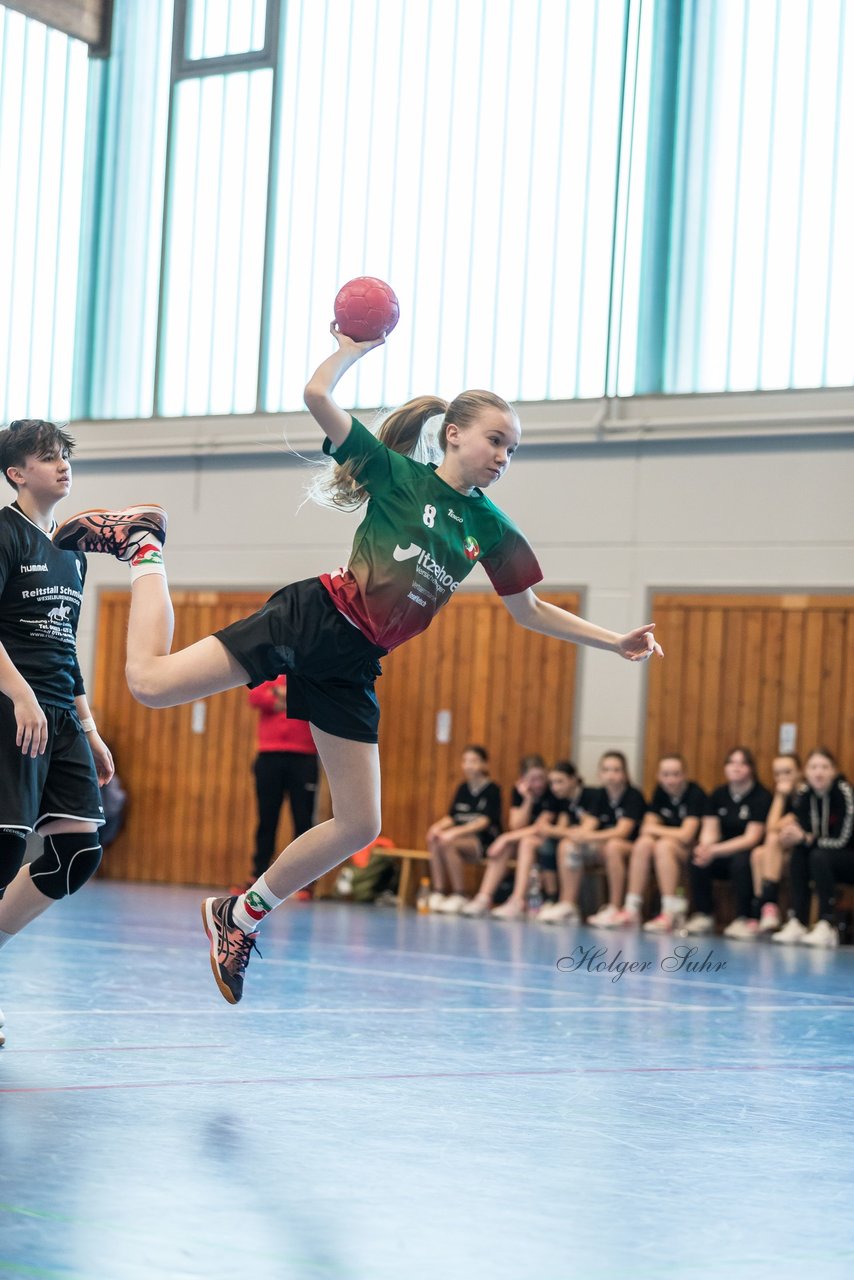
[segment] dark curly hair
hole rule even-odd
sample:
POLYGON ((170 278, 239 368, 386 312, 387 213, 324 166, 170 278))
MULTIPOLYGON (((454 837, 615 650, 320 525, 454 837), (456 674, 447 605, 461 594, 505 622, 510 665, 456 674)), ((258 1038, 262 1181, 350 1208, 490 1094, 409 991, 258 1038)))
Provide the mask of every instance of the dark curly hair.
POLYGON ((48 460, 60 453, 70 457, 74 449, 75 441, 68 431, 52 422, 40 419, 22 419, 12 421, 6 429, 0 431, 0 467, 3 475, 14 490, 18 488, 8 475, 8 469, 12 467, 23 467, 29 457, 48 460))

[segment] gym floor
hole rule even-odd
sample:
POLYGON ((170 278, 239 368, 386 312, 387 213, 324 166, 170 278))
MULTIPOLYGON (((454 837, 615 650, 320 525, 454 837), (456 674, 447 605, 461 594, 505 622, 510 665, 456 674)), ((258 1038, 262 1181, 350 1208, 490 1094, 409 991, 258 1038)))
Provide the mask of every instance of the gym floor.
POLYGON ((849 1280, 854 1273, 852 1122, 854 1118, 854 946, 830 953, 701 939, 693 973, 669 959, 687 940, 443 917, 331 903, 289 905, 267 921, 239 1008, 228 1007, 213 984, 199 912, 202 890, 96 882, 49 912, 0 954, 0 1001, 6 1016, 7 1047, 0 1054, 0 1275, 90 1280, 252 1276, 256 1280, 529 1280, 658 1280, 789 1280, 819 1270, 824 1280, 849 1280))

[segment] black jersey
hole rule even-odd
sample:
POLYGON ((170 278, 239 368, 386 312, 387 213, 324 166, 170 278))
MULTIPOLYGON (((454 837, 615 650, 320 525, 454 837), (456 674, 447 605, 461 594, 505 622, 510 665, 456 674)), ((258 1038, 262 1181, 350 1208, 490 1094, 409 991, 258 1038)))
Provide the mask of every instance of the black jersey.
POLYGON ((692 817, 701 818, 707 813, 707 796, 700 786, 693 781, 689 781, 681 795, 675 801, 661 785, 657 786, 650 805, 650 810, 664 826, 678 828, 686 818, 692 817))
POLYGON ((554 815, 555 821, 560 814, 567 814, 570 826, 578 825, 586 814, 592 812, 597 796, 596 788, 581 788, 575 799, 552 797, 554 807, 550 810, 554 815))
POLYGON ((458 788, 451 803, 450 815, 456 825, 464 825, 478 817, 488 817, 489 824, 485 831, 478 834, 494 839, 500 833, 501 817, 501 792, 497 783, 491 781, 474 793, 464 781, 458 788))
MULTIPOLYGON (((541 796, 533 799, 531 803, 529 825, 533 825, 543 812, 554 813, 557 800, 548 788, 541 796)), ((519 808, 525 806, 526 800, 514 785, 511 795, 511 808, 519 808)))
POLYGON ((827 792, 821 795, 804 783, 793 800, 793 811, 797 821, 804 832, 814 836, 816 845, 820 848, 833 849, 854 849, 854 790, 849 782, 842 776, 837 776, 827 792))
POLYGON ((772 802, 772 794, 760 783, 755 783, 750 790, 738 799, 734 799, 727 784, 715 789, 708 799, 706 813, 719 819, 722 841, 727 841, 743 835, 749 822, 765 822, 772 802))
POLYGON ((612 802, 605 787, 596 789, 593 805, 589 812, 598 819, 599 829, 611 829, 621 818, 631 818, 634 823, 633 829, 625 838, 631 840, 635 839, 639 831, 641 822, 647 807, 643 794, 634 786, 627 786, 616 801, 612 802))
POLYGON ((15 506, 0 508, 0 639, 16 668, 31 687, 39 701, 58 706, 73 706, 74 698, 85 692, 77 657, 76 637, 86 571, 86 560, 82 552, 57 550, 48 535, 15 506))

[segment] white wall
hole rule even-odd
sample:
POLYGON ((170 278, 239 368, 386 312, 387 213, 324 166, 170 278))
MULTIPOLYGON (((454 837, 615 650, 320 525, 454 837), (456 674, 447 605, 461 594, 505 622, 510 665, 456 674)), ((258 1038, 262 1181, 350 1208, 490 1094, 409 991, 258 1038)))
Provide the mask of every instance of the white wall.
MULTIPOLYGON (((854 591, 854 447, 850 436, 814 435, 731 440, 645 441, 523 446, 493 497, 523 528, 539 554, 548 587, 581 588, 587 617, 620 631, 648 620, 650 593, 662 589, 854 591)), ((166 563, 174 587, 269 588, 345 563, 355 519, 301 503, 306 466, 279 452, 230 457, 90 461, 82 450, 67 511, 156 499, 171 511, 166 563)), ((644 669, 591 650, 581 652, 575 756, 589 777, 601 749, 624 748, 636 772, 641 766, 644 669)), ((88 679, 92 672, 97 588, 126 585, 127 569, 104 557, 92 556, 80 641, 81 663, 88 679)), ((485 576, 477 569, 468 584, 486 586, 485 576)))

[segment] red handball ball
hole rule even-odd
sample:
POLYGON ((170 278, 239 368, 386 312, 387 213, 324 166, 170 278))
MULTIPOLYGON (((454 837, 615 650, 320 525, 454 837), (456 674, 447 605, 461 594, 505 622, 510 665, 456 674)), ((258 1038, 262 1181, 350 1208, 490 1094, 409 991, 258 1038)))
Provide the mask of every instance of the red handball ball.
POLYGON ((334 316, 340 331, 357 342, 373 340, 389 334, 397 324, 399 317, 399 303, 394 291, 386 282, 374 277, 364 276, 353 279, 342 286, 335 299, 334 316))

